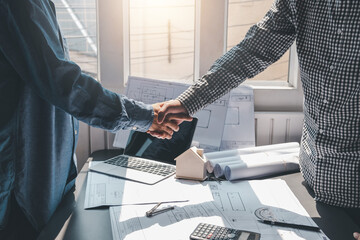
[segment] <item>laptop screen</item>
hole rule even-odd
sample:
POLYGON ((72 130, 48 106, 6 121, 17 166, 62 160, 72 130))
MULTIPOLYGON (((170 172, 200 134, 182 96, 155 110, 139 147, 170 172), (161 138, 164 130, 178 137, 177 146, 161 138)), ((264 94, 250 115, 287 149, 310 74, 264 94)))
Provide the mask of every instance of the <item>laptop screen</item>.
POLYGON ((174 159, 185 151, 190 148, 196 127, 197 121, 196 117, 190 122, 185 121, 180 124, 180 128, 178 132, 174 132, 171 139, 159 139, 152 136, 144 132, 140 132, 132 131, 130 135, 125 149, 124 154, 131 156, 135 156, 167 163, 171 164, 175 164, 174 159))

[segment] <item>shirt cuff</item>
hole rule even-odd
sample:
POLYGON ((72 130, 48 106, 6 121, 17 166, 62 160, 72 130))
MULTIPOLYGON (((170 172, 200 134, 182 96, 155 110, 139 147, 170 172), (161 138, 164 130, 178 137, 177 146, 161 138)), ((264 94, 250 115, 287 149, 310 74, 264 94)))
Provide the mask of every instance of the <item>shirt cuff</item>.
POLYGON ((142 132, 146 132, 150 127, 153 123, 154 113, 152 105, 142 103, 142 102, 137 101, 130 99, 126 99, 125 97, 124 101, 124 105, 129 119, 129 124, 122 129, 129 130, 133 130, 142 132))
POLYGON ((176 100, 180 101, 187 111, 191 116, 195 114, 201 107, 199 103, 200 103, 200 99, 197 98, 197 97, 192 90, 190 86, 190 88, 184 92, 178 97, 177 96, 176 100))

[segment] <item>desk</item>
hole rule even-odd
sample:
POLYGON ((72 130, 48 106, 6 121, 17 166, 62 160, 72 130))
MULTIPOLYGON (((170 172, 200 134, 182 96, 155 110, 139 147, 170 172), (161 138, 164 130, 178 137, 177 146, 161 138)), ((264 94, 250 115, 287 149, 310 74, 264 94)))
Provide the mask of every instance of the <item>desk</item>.
MULTIPOLYGON (((108 240, 112 239, 111 226, 108 207, 98 209, 84 210, 84 205, 86 186, 86 178, 88 170, 88 161, 80 172, 76 182, 76 191, 67 195, 54 214, 49 223, 43 230, 40 235, 39 239, 56 239, 83 240, 99 239, 104 240, 108 240)), ((288 185, 298 199, 311 217, 330 239, 335 240, 340 240, 353 239, 352 234, 355 230, 360 231, 360 227, 349 217, 343 209, 334 207, 320 203, 316 203, 313 199, 313 191, 307 187, 300 173, 295 173, 274 177, 285 180, 288 185)), ((122 153, 120 150, 102 150, 93 153, 91 156, 94 161, 100 161, 122 153)))

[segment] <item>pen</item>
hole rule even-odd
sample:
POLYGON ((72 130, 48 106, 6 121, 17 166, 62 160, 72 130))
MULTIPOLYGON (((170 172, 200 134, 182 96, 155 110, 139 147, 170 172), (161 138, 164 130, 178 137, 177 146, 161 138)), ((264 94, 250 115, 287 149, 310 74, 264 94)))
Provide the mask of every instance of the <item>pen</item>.
POLYGON ((288 227, 293 228, 305 230, 314 231, 320 232, 320 228, 316 226, 312 226, 306 225, 296 224, 283 222, 268 220, 257 220, 260 222, 267 224, 278 226, 288 227))
POLYGON ((174 208, 174 206, 169 207, 157 210, 156 210, 160 205, 161 204, 163 203, 161 202, 159 203, 153 207, 153 208, 146 212, 146 216, 149 217, 162 213, 167 211, 175 209, 174 208))

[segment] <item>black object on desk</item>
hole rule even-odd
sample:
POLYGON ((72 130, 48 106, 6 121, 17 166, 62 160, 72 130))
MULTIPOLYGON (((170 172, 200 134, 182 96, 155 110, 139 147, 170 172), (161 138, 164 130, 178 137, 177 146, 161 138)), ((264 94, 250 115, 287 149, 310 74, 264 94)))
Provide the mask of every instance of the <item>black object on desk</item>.
POLYGON ((195 229, 190 236, 190 240, 209 240, 207 239, 216 240, 221 240, 225 239, 230 240, 259 240, 261 235, 258 233, 252 232, 236 229, 205 223, 200 223, 195 229))
POLYGON ((174 165, 174 159, 179 155, 188 150, 191 144, 198 120, 195 118, 191 121, 185 121, 180 124, 179 131, 174 132, 171 139, 158 139, 144 132, 136 132, 132 131, 131 133, 123 155, 116 156, 98 164, 94 164, 90 166, 90 170, 100 173, 112 176, 126 179, 150 185, 155 184, 175 174, 176 169, 174 165))
POLYGON ((306 230, 319 232, 320 230, 320 228, 316 226, 314 226, 304 225, 291 223, 283 222, 268 220, 257 220, 260 222, 266 224, 270 224, 270 225, 286 227, 291 228, 306 230))
POLYGON ((190 148, 192 142, 198 119, 193 117, 193 120, 189 122, 187 121, 182 122, 179 126, 179 131, 174 133, 171 139, 159 139, 150 135, 145 132, 140 132, 132 131, 129 137, 128 143, 125 148, 124 154, 131 156, 154 160, 170 164, 174 164, 175 163, 174 159, 181 154, 190 148))

